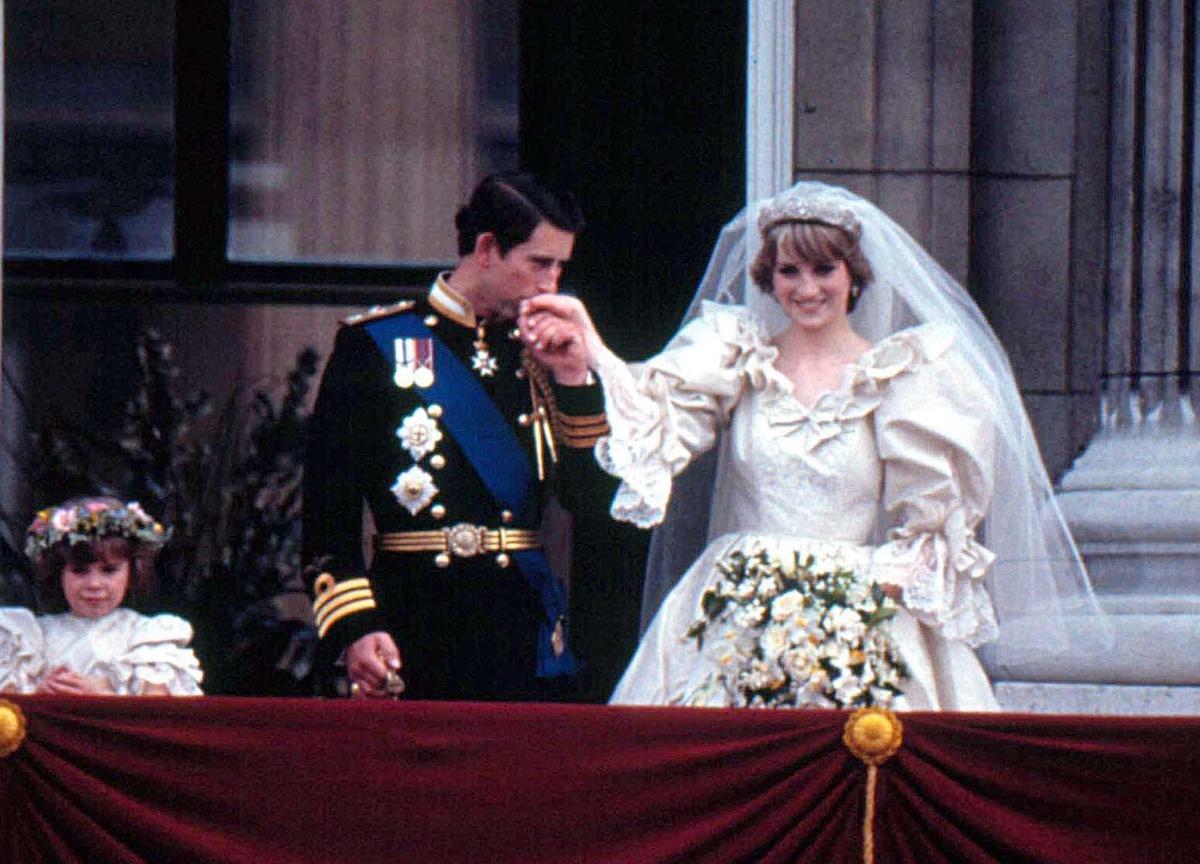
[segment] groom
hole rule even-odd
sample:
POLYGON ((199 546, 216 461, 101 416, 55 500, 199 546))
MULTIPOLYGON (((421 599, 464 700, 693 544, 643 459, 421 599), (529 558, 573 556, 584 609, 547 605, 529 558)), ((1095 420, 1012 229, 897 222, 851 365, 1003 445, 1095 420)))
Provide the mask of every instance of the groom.
POLYGON ((525 174, 499 174, 484 179, 455 218, 460 259, 454 270, 439 274, 426 296, 344 320, 325 372, 312 418, 304 490, 304 555, 313 573, 314 612, 326 674, 341 661, 353 696, 466 699, 535 699, 567 696, 578 665, 568 644, 563 587, 548 566, 541 531, 544 492, 555 489, 570 509, 573 495, 596 486, 588 476, 600 474, 589 449, 607 429, 600 389, 570 345, 524 346, 512 323, 526 298, 555 292, 583 221, 574 203, 525 174), (364 501, 373 522, 369 564, 362 551, 364 501), (553 375, 540 362, 553 357, 553 375))

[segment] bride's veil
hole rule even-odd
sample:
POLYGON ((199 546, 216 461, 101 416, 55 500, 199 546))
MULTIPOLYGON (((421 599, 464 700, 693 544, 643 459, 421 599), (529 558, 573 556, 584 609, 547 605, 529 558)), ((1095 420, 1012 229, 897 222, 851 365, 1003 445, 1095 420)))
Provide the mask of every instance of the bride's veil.
MULTIPOLYGON (((704 301, 746 305, 774 334, 788 322, 779 307, 750 281, 747 269, 761 243, 757 221, 765 207, 772 213, 847 212, 861 228, 860 245, 875 274, 851 318, 858 333, 873 342, 917 323, 936 322, 953 328, 959 352, 994 399, 997 438, 994 497, 979 538, 997 557, 986 582, 997 611, 1001 637, 980 652, 992 670, 1020 676, 1021 668, 1048 655, 1102 651, 1112 641, 1109 626, 1095 599, 1083 564, 1057 503, 1005 352, 982 313, 961 285, 895 222, 872 203, 844 189, 814 182, 800 182, 773 198, 751 204, 723 228, 683 324, 697 316, 704 301)), ((707 539, 709 507, 718 494, 719 446, 676 478, 665 520, 655 531, 649 549, 641 624, 646 627, 666 594, 703 548, 707 539)))

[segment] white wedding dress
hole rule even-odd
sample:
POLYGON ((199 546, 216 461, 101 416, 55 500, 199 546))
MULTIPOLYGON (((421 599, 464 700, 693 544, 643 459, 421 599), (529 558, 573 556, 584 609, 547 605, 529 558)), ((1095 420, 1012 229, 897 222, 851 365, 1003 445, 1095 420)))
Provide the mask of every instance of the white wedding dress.
POLYGON ((990 396, 957 360, 951 331, 932 324, 899 331, 875 345, 847 370, 842 384, 806 407, 795 398, 790 381, 773 366, 777 355, 762 325, 743 308, 709 303, 664 352, 644 364, 627 365, 609 353, 598 361, 613 435, 596 445, 600 463, 623 480, 613 504, 613 516, 647 527, 662 521, 674 478, 692 459, 720 442, 721 449, 706 549, 677 582, 655 616, 611 700, 623 704, 685 704, 714 670, 713 663, 685 633, 701 614, 700 596, 714 581, 714 563, 733 550, 810 551, 839 560, 870 580, 902 586, 903 598, 891 627, 910 676, 895 707, 926 710, 998 710, 992 689, 973 648, 997 636, 996 616, 983 582, 994 556, 976 540, 975 531, 987 509, 992 490, 993 430, 990 396))

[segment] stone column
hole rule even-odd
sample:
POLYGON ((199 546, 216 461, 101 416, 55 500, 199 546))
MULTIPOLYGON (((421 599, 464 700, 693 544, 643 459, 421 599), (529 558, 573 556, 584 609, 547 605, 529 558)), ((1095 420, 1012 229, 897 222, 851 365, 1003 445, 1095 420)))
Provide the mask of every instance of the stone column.
POLYGON ((904 4, 873 0, 849 0, 836 4, 812 0, 796 0, 794 152, 792 162, 796 179, 814 179, 842 186, 871 200, 896 220, 961 282, 967 282, 970 208, 970 138, 973 5, 970 0, 917 0, 904 4))
POLYGON ((1197 372, 1200 368, 1200 235, 1197 230, 1200 183, 1198 105, 1200 82, 1194 61, 1198 29, 1187 0, 1119 0, 1112 7, 1107 269, 1103 321, 1103 370, 1098 431, 1061 482, 1060 500, 1104 607, 1113 614, 1116 643, 1112 652, 1104 657, 1070 658, 1037 671, 1044 683, 1005 683, 1000 691, 1005 707, 1014 710, 1081 710, 1100 713, 1200 713, 1200 424, 1196 418, 1197 372))
POLYGON ((772 195, 789 186, 793 180, 792 150, 794 119, 793 114, 795 83, 796 0, 750 0, 748 7, 747 51, 746 170, 746 201, 750 202, 772 195))

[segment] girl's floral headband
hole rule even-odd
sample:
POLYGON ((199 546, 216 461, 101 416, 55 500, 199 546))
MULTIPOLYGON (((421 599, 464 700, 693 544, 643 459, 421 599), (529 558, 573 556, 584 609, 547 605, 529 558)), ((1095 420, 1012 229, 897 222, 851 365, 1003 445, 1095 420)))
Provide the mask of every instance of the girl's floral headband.
POLYGON ((38 511, 26 534, 25 554, 35 562, 49 549, 61 543, 69 547, 81 542, 93 543, 101 539, 112 537, 126 538, 154 550, 161 548, 169 538, 171 532, 147 514, 136 501, 123 504, 98 500, 87 500, 79 503, 38 511))

